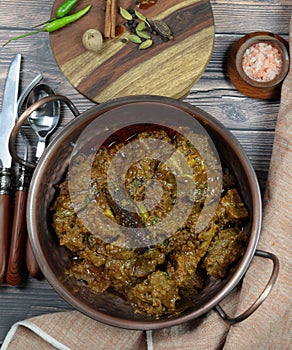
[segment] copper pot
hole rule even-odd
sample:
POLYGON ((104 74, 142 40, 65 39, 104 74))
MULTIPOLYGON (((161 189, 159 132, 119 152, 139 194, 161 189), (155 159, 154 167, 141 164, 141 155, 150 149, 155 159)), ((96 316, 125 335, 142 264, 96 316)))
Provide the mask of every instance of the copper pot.
MULTIPOLYGON (((113 326, 124 328, 141 330, 162 328, 176 325, 196 318, 215 308, 225 321, 232 324, 243 320, 249 316, 257 309, 267 296, 272 288, 277 278, 279 267, 278 258, 273 254, 256 249, 261 230, 262 212, 261 195, 256 175, 244 150, 234 136, 217 120, 202 110, 187 103, 169 98, 153 96, 135 96, 122 98, 97 105, 83 113, 69 123, 52 141, 47 148, 36 167, 32 179, 29 191, 27 209, 27 218, 28 230, 36 257, 43 274, 55 290, 73 307, 94 319, 113 326), (244 255, 230 275, 214 284, 208 284, 196 298, 195 305, 177 316, 157 320, 153 319, 146 319, 140 315, 134 314, 133 309, 122 300, 106 295, 94 293, 85 286, 77 281, 68 281, 64 273, 69 257, 67 249, 59 246, 57 237, 51 227, 50 207, 55 195, 54 185, 60 182, 66 172, 70 159, 73 146, 83 130, 93 121, 100 116, 109 111, 113 113, 118 109, 123 109, 126 116, 128 108, 140 110, 147 108, 150 115, 157 112, 164 114, 173 111, 183 112, 196 119, 205 129, 213 140, 221 159, 237 177, 239 188, 250 214, 250 219, 244 229, 248 236, 248 240, 244 255), (270 279, 259 298, 242 314, 234 318, 229 318, 219 304, 241 281, 252 260, 254 255, 273 260, 273 269, 270 279)), ((17 133, 29 114, 44 103, 58 99, 66 103, 76 116, 78 114, 71 102, 63 96, 58 95, 45 98, 37 102, 21 115, 10 137, 10 151, 15 160, 27 166, 34 167, 34 164, 28 163, 17 156, 15 149, 15 142, 17 133)))

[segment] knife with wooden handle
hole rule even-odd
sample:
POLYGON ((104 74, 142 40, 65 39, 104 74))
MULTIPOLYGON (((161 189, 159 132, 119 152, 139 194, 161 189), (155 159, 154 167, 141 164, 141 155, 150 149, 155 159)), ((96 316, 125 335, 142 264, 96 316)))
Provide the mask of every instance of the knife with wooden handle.
POLYGON ((10 249, 7 272, 6 279, 7 283, 13 286, 17 286, 23 283, 27 274, 26 268, 25 257, 25 250, 27 237, 26 220, 26 212, 27 192, 30 178, 29 174, 30 170, 26 170, 25 167, 21 166, 19 172, 16 188, 15 198, 14 215, 11 237, 10 249))
POLYGON ((0 284, 5 280, 7 268, 11 234, 10 217, 11 208, 10 207, 11 185, 11 170, 12 160, 8 146, 10 134, 17 118, 17 102, 19 82, 21 59, 21 55, 17 54, 14 58, 10 66, 6 80, 3 97, 2 108, 0 116, 0 197, 0 284))
POLYGON ((10 240, 10 231, 11 227, 10 212, 11 208, 10 207, 10 195, 11 179, 11 175, 9 169, 0 169, 0 184, 1 188, 0 195, 0 284, 2 284, 5 279, 6 273, 8 256, 10 240))

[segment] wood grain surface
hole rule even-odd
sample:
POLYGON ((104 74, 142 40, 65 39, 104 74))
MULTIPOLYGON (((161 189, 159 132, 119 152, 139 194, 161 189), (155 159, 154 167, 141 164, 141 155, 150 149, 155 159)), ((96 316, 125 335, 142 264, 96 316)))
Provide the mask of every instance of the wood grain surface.
MULTIPOLYGON (((228 60, 231 48, 235 42, 248 33, 256 31, 268 31, 279 34, 287 40, 292 8, 292 1, 268 0, 210 0, 213 12, 215 25, 215 38, 213 54, 209 63, 200 80, 195 83, 184 100, 205 110, 223 123, 236 137, 242 145, 251 161, 259 179, 262 191, 264 190, 273 145, 274 133, 279 107, 279 99, 273 100, 262 100, 247 97, 235 88, 231 82, 228 73, 228 60)), ((8 67, 15 53, 21 53, 23 57, 21 73, 21 90, 23 90, 34 77, 41 72, 44 77, 44 82, 49 84, 58 94, 62 94, 70 98, 82 113, 95 104, 86 98, 73 87, 61 72, 52 52, 48 33, 42 33, 12 43, 4 48, 0 47, 0 109, 2 105, 3 90, 8 67)), ((4 283, 0 287, 0 345, 10 327, 17 321, 42 314, 72 309, 54 290, 45 279, 28 278, 21 287, 12 287, 4 283)), ((30 0, 0 0, 0 45, 13 36, 25 33, 31 30, 31 26, 49 19, 55 0, 42 1, 30 0)), ((59 133, 63 126, 74 118, 65 106, 62 108, 60 125, 50 137, 50 140, 59 133)), ((28 129, 23 132, 29 136, 30 140, 34 140, 32 131, 28 129)), ((19 153, 24 148, 20 140, 18 145, 19 153)))
MULTIPOLYGON (((149 49, 139 50, 137 45, 130 42, 125 43, 121 40, 127 38, 130 33, 126 25, 121 24, 126 21, 118 14, 117 19, 117 25, 122 26, 124 32, 112 39, 105 39, 101 52, 95 53, 86 50, 82 43, 82 35, 88 29, 96 29, 104 34, 104 24, 106 1, 100 0, 93 2, 87 0, 76 6, 76 12, 90 3, 94 4, 91 9, 84 17, 60 31, 51 33, 51 44, 53 53, 61 71, 72 85, 83 95, 96 102, 101 102, 120 97, 130 95, 152 94, 178 98, 185 96, 204 71, 212 55, 214 40, 214 21, 210 2, 205 0, 177 0, 159 1, 154 5, 145 10, 140 10, 147 18, 163 20, 170 26, 174 39, 164 43, 159 36, 152 36, 153 44, 149 49)), ((118 6, 128 9, 133 1, 125 0, 118 0, 118 6)), ((53 11, 59 6, 62 0, 56 0, 53 11)))

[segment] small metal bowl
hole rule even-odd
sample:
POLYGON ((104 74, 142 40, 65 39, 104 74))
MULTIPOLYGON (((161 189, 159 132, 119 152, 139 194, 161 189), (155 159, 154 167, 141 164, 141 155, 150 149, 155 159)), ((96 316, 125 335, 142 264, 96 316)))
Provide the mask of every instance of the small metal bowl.
POLYGON ((257 35, 246 39, 239 48, 236 55, 236 65, 238 72, 242 79, 252 86, 262 88, 267 88, 272 87, 282 82, 287 74, 289 67, 289 58, 288 51, 283 43, 278 39, 272 36, 268 35, 257 35), (249 53, 250 50, 260 44, 268 45, 274 49, 278 52, 281 59, 281 66, 279 72, 272 79, 262 80, 258 80, 254 79, 246 73, 246 71, 243 66, 244 55, 249 53))
POLYGON ((281 85, 287 74, 289 69, 289 46, 287 41, 279 35, 268 32, 254 32, 248 34, 241 38, 236 42, 232 46, 229 53, 228 64, 227 68, 229 77, 234 86, 242 93, 249 97, 263 99, 279 99, 281 92, 281 85), (243 57, 247 50, 260 43, 269 44, 278 51, 281 58, 281 69, 272 79, 261 81, 254 79, 246 73, 242 65, 243 57))

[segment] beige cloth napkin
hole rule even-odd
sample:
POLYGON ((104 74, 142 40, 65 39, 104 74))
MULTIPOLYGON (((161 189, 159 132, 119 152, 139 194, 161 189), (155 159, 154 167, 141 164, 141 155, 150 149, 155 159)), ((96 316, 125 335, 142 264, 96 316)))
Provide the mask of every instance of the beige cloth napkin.
MULTIPOLYGON (((15 324, 8 333, 1 350, 25 349, 30 350, 50 350, 54 349, 73 350, 113 349, 132 350, 191 350, 195 349, 206 350, 270 350, 292 350, 292 235, 292 183, 291 179, 292 169, 292 68, 282 87, 281 102, 264 204, 263 227, 258 248, 275 253, 280 258, 280 271, 278 279, 271 293, 266 300, 254 314, 240 324, 228 326, 222 321, 216 312, 212 311, 200 318, 183 325, 151 332, 124 330, 101 324, 87 317, 76 311, 56 313, 32 318, 15 324)), ((242 289, 235 291, 221 304, 230 315, 238 314, 246 309, 259 295, 266 284, 271 272, 271 264, 266 260, 255 257, 243 281, 242 289)), ((292 57, 292 22, 291 20, 290 35, 290 57, 292 57)))

